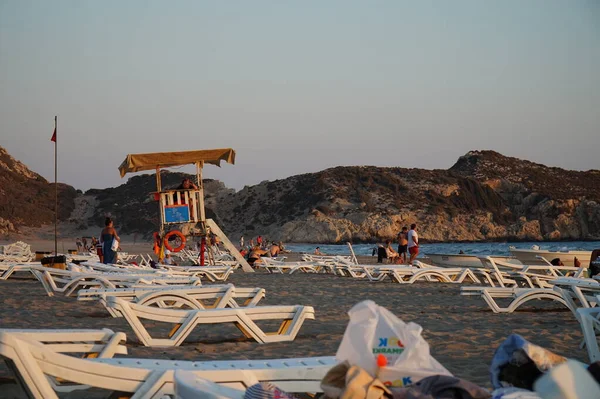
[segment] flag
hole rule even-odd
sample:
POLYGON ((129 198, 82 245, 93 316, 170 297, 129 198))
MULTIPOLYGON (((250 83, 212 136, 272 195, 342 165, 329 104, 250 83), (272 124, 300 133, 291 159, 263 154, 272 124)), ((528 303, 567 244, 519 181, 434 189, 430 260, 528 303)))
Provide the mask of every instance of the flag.
POLYGON ((51 142, 52 141, 56 143, 57 139, 57 133, 56 126, 53 133, 53 134, 51 138, 51 142))

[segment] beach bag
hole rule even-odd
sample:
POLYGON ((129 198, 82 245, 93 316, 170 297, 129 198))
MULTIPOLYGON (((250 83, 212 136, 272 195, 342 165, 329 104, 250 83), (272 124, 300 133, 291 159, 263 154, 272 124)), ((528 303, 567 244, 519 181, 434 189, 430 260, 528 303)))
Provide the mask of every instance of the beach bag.
POLYGON ((111 250, 116 252, 118 250, 119 246, 119 242, 114 237, 111 245, 111 250))
POLYGON ((336 355, 336 359, 341 362, 346 361, 351 365, 361 367, 371 375, 378 378, 391 388, 407 386, 432 375, 443 375, 452 376, 452 374, 430 355, 428 343, 421 337, 422 327, 414 323, 405 323, 388 310, 369 300, 358 303, 349 312, 350 320, 336 355), (382 354, 387 361, 387 365, 381 368, 377 367, 377 359, 382 354))

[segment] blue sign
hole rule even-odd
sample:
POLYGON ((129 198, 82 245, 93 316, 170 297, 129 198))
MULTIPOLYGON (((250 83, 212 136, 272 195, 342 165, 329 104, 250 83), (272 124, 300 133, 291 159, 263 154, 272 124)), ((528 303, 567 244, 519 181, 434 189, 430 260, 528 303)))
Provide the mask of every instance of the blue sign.
POLYGON ((165 223, 184 223, 190 221, 190 213, 188 205, 171 205, 164 207, 164 211, 165 223))

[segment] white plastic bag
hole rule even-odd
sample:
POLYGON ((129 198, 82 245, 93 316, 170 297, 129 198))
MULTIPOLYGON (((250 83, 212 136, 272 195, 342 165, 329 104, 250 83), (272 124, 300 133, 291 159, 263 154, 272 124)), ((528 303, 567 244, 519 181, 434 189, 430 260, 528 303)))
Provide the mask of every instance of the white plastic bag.
POLYGON ((338 361, 347 361, 352 365, 360 366, 370 374, 377 377, 387 385, 394 387, 401 387, 410 385, 426 377, 433 375, 453 375, 430 355, 428 343, 421 337, 422 327, 412 322, 405 323, 385 308, 379 306, 372 301, 363 301, 354 306, 349 312, 350 320, 336 355, 338 361), (387 359, 387 366, 378 370, 377 363, 378 354, 383 354, 387 359))

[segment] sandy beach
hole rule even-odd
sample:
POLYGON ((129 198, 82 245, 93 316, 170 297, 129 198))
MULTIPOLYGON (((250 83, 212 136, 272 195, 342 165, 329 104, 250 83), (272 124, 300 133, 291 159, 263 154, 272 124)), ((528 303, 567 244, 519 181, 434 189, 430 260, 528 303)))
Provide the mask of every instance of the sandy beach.
MULTIPOLYGON (((242 287, 261 287, 266 289, 267 295, 261 305, 310 305, 315 308, 316 320, 306 322, 294 342, 261 345, 252 340, 245 339, 233 325, 199 326, 182 346, 173 348, 149 348, 141 346, 128 325, 123 319, 110 317, 102 305, 95 302, 79 302, 75 299, 61 296, 48 297, 37 280, 16 278, 0 282, 0 328, 36 328, 76 328, 95 329, 106 328, 127 333, 130 357, 197 360, 256 359, 335 355, 348 321, 347 311, 356 303, 369 299, 389 309, 405 322, 413 321, 423 327, 423 336, 430 345, 433 356, 455 375, 472 381, 485 387, 490 387, 488 369, 495 347, 511 333, 517 333, 534 343, 563 355, 587 361, 586 351, 579 349, 582 336, 578 323, 569 311, 552 302, 540 302, 511 314, 493 314, 482 299, 460 297, 460 285, 433 283, 419 283, 411 285, 401 285, 389 282, 372 282, 323 274, 299 274, 287 275, 256 273, 244 273, 240 270, 233 274, 227 282, 242 287)), ((9 370, 2 364, 0 368, 0 398, 17 397, 9 370)), ((155 323, 152 328, 163 328, 155 323)), ((361 261, 373 261, 373 257, 361 261)))

